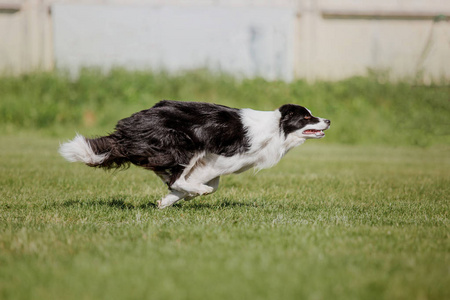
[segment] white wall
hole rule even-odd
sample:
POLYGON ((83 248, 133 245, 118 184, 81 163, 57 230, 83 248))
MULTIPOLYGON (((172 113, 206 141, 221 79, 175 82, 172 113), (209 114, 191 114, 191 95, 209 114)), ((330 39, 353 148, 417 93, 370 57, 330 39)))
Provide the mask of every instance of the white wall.
POLYGON ((121 5, 78 5, 62 4, 53 6, 55 57, 58 67, 67 68, 73 72, 81 66, 99 66, 107 69, 114 66, 124 66, 131 68, 165 69, 171 72, 206 67, 248 77, 262 76, 268 79, 292 80, 294 72, 293 49, 295 12, 289 9, 277 8, 252 8, 186 7, 164 6, 160 7, 121 5))
POLYGON ((43 0, 0 0, 0 74, 15 74, 27 72, 38 69, 47 70, 53 68, 53 61, 51 23, 49 7, 43 0))
POLYGON ((322 79, 334 80, 356 75, 365 75, 368 69, 379 71, 388 71, 393 79, 410 79, 420 74, 426 82, 445 80, 450 81, 450 1, 434 0, 427 1, 415 0, 392 1, 392 0, 367 1, 345 0, 337 1, 323 0, 321 1, 303 1, 305 5, 300 8, 301 16, 298 27, 299 28, 296 73, 296 77, 307 78, 311 80, 322 79), (439 21, 435 21, 434 17, 441 14, 447 17, 439 21))
POLYGON ((114 65, 123 65, 128 67, 177 70, 207 66, 211 68, 249 76, 261 75, 269 79, 279 78, 288 80, 292 78, 321 79, 335 80, 356 75, 365 75, 368 69, 389 71, 392 78, 412 78, 421 73, 425 82, 445 80, 450 83, 450 0, 193 0, 189 1, 175 0, 0 0, 0 72, 20 73, 36 69, 52 69, 54 64, 74 70, 83 65, 95 65, 108 68, 114 65), (434 17, 441 14, 445 16, 440 22, 434 21, 434 17), (16 7, 14 12, 3 8, 16 7))

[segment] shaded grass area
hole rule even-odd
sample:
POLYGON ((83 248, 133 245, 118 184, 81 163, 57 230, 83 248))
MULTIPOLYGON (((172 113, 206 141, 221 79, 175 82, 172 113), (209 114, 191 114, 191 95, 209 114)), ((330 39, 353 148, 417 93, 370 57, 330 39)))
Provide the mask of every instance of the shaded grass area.
POLYGON ((153 205, 165 192, 164 186, 152 173, 133 167, 124 172, 108 173, 80 165, 67 163, 57 156, 58 139, 22 133, 16 136, 0 136, 0 298, 8 299, 446 299, 450 297, 449 276, 450 251, 448 218, 450 186, 448 146, 413 148, 378 146, 327 145, 321 141, 311 141, 289 153, 275 168, 259 172, 255 177, 251 172, 223 178, 219 191, 212 195, 179 204, 171 209, 159 211, 153 205))
POLYGON ((19 129, 40 129, 53 136, 69 136, 76 130, 96 135, 100 135, 112 131, 118 119, 126 117, 137 111, 148 108, 162 99, 212 102, 235 107, 247 107, 263 110, 273 110, 286 103, 293 103, 307 106, 316 115, 333 120, 333 126, 325 141, 352 144, 367 144, 412 145, 427 146, 435 144, 450 144, 449 114, 450 108, 450 86, 412 86, 406 83, 382 83, 382 78, 375 76, 353 78, 338 82, 320 82, 309 84, 300 80, 289 83, 276 81, 271 82, 260 79, 247 79, 239 80, 227 75, 214 75, 205 71, 198 71, 175 75, 137 71, 133 72, 117 69, 105 74, 97 70, 88 69, 81 72, 79 77, 74 80, 62 73, 39 73, 14 77, 0 77, 0 128, 7 132, 15 132, 19 129))

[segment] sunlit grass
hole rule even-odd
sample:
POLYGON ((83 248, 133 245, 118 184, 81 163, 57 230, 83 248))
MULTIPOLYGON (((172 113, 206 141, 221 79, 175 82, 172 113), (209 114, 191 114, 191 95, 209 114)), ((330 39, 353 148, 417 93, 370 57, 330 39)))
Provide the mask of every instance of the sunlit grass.
POLYGON ((150 172, 133 167, 123 172, 108 173, 81 165, 67 163, 57 155, 58 140, 45 135, 21 133, 17 136, 0 136, 0 299, 356 299, 446 299, 450 297, 449 276, 450 251, 448 218, 450 186, 448 146, 413 148, 381 146, 347 146, 311 141, 288 154, 277 166, 254 175, 250 172, 223 178, 219 191, 212 195, 179 204, 172 208, 160 211, 152 205, 166 192, 163 184, 150 172))

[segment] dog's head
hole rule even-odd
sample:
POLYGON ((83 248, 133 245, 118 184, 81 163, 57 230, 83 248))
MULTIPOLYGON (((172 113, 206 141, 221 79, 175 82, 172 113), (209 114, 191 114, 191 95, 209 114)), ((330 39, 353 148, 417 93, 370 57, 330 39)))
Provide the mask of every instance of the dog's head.
POLYGON ((316 138, 321 138, 325 136, 324 130, 328 129, 330 127, 331 121, 326 119, 312 116, 311 112, 307 108, 297 105, 291 104, 287 104, 280 107, 279 110, 281 114, 280 126, 286 136, 290 134, 295 134, 297 137, 307 139, 316 138))

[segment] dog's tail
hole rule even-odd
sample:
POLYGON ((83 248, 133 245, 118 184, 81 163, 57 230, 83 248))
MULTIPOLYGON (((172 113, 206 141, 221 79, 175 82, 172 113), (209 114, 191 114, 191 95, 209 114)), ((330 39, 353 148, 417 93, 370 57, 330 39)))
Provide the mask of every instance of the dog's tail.
POLYGON ((115 141, 111 136, 106 136, 92 139, 86 138, 78 133, 74 139, 60 145, 59 152, 68 162, 82 162, 91 167, 97 167, 109 169, 114 168, 119 168, 129 164, 128 159, 124 156, 120 154, 120 150, 115 141))

